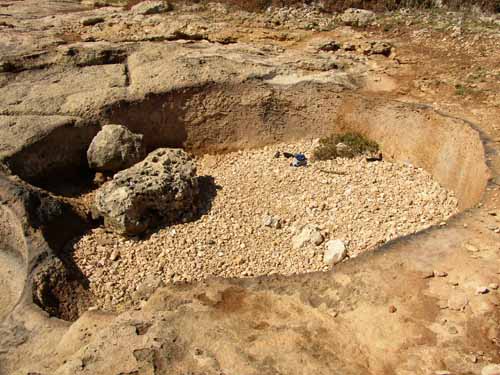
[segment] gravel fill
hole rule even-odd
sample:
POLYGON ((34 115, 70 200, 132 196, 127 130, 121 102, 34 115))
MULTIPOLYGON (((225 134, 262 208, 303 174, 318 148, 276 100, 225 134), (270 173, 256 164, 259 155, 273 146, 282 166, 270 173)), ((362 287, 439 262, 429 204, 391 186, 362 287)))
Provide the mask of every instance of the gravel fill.
POLYGON ((211 176, 215 185, 207 190, 217 193, 207 205, 211 206, 198 220, 161 228, 144 239, 124 238, 97 227, 72 244, 74 260, 90 283, 90 288, 96 298, 96 306, 106 309, 121 309, 136 305, 161 283, 186 282, 214 277, 247 277, 276 274, 289 275, 332 269, 324 261, 325 242, 332 239, 342 240, 347 248, 348 259, 375 248, 394 238, 414 233, 442 222, 457 212, 457 198, 442 187, 425 171, 410 165, 386 162, 368 162, 363 158, 310 162, 307 167, 294 168, 289 165, 291 160, 283 157, 275 158, 276 151, 303 152, 310 157, 316 141, 305 141, 301 143, 276 145, 261 149, 242 151, 221 155, 204 155, 197 160, 199 176, 211 176), (305 224, 316 225, 324 236, 324 243, 297 249, 292 248, 292 239, 305 224))

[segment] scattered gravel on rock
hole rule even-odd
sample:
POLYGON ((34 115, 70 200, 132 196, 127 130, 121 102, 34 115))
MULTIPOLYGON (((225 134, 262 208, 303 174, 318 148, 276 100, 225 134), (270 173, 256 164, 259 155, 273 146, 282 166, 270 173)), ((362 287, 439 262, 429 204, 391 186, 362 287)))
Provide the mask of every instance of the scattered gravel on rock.
POLYGON ((95 304, 102 308, 121 309, 139 303, 137 291, 143 290, 144 283, 188 282, 213 277, 246 277, 277 274, 289 275, 331 269, 324 261, 325 247, 310 241, 303 247, 293 247, 293 238, 306 228, 316 228, 325 242, 334 239, 342 241, 350 258, 375 248, 394 238, 414 233, 446 219, 457 211, 457 199, 438 184, 424 170, 408 165, 383 162, 368 163, 364 158, 312 162, 306 167, 296 168, 290 167, 288 158, 275 158, 276 151, 302 152, 311 157, 315 141, 309 141, 291 145, 282 144, 255 150, 235 152, 223 155, 205 155, 197 160, 198 174, 207 181, 213 180, 212 186, 199 186, 204 192, 211 191, 212 200, 203 203, 204 210, 196 220, 159 229, 143 239, 123 237, 100 228, 92 230, 74 243, 74 260, 88 280, 96 298, 95 304))

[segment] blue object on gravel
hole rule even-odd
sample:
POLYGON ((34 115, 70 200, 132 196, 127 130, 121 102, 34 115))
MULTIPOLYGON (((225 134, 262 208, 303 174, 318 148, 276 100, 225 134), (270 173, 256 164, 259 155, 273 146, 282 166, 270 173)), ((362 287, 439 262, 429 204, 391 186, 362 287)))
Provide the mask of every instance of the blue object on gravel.
POLYGON ((294 158, 291 164, 291 166, 296 167, 306 166, 307 164, 307 159, 305 155, 301 153, 298 153, 294 155, 294 158))

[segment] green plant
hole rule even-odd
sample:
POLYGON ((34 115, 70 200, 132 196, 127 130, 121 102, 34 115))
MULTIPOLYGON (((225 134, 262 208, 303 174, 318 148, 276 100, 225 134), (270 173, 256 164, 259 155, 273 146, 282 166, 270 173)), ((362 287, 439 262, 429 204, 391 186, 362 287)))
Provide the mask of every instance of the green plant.
POLYGON ((455 85, 455 94, 461 96, 462 96, 466 95, 467 91, 467 89, 464 85, 460 84, 456 84, 458 85, 455 85))
POLYGON ((375 142, 358 133, 351 132, 338 135, 333 135, 320 139, 318 147, 314 151, 314 157, 318 160, 330 160, 339 157, 353 158, 358 155, 377 152, 379 149, 379 145, 375 142), (339 143, 344 145, 338 148, 339 143))

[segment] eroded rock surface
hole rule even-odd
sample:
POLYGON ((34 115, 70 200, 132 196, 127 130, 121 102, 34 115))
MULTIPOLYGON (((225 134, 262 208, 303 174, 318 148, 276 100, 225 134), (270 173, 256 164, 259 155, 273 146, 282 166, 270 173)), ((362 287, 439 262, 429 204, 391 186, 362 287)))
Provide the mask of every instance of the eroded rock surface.
POLYGON ((165 1, 156 1, 146 0, 148 1, 143 1, 135 5, 131 9, 134 14, 143 15, 149 15, 161 13, 166 12, 172 9, 171 5, 165 1))
POLYGON ((130 167, 139 162, 145 157, 146 151, 143 142, 143 136, 139 134, 134 134, 126 128, 120 125, 105 125, 92 141, 87 152, 87 158, 90 168, 102 172, 116 172, 130 167))
POLYGON ((350 9, 345 10, 340 17, 343 23, 347 25, 354 26, 366 26, 375 20, 376 16, 374 12, 368 10, 362 9, 352 8, 348 8, 350 9))
POLYGON ((175 221, 186 215, 188 219, 196 209, 194 203, 198 193, 198 183, 196 175, 196 166, 187 154, 179 149, 158 149, 148 155, 146 159, 130 168, 117 173, 111 181, 103 185, 98 191, 95 198, 94 215, 104 217, 104 225, 109 229, 124 235, 135 235, 143 232, 157 220, 175 221))
MULTIPOLYGON (((142 134, 150 147, 224 143, 225 147, 241 148, 288 136, 298 138, 314 130, 320 136, 333 130, 332 125, 363 128, 382 141, 386 157, 422 166, 459 195, 461 208, 473 207, 481 198, 486 182, 485 152, 479 138, 493 140, 485 150, 494 176, 483 201, 486 208, 498 207, 498 169, 498 132, 497 33, 474 21, 474 17, 450 16, 462 25, 454 33, 446 33, 450 23, 439 15, 420 12, 413 18, 402 13, 393 20, 381 18, 366 31, 338 26, 342 20, 307 7, 254 14, 243 11, 232 15, 225 6, 193 4, 186 13, 179 9, 145 17, 113 6, 92 10, 70 2, 26 0, 0 3, 0 204, 16 217, 3 233, 16 233, 15 246, 0 246, 1 250, 25 249, 27 258, 6 267, 20 273, 19 282, 4 271, 0 284, 10 290, 0 315, 8 314, 0 328, 0 374, 151 374, 155 373, 250 374, 432 374, 497 372, 499 338, 498 291, 489 285, 498 285, 498 220, 479 207, 433 229, 391 243, 383 250, 337 265, 335 272, 288 277, 173 285, 158 291, 138 308, 120 315, 96 311, 89 300, 80 307, 90 309, 73 324, 46 315, 59 311, 33 306, 32 268, 65 254, 65 267, 74 266, 70 252, 63 248, 66 218, 34 220, 21 209, 24 204, 36 213, 44 202, 21 186, 8 195, 5 181, 23 183, 11 173, 30 181, 61 169, 80 171, 89 144, 103 123, 122 123, 142 134), (104 20, 86 27, 79 21, 89 16, 104 20), (388 45, 374 45, 373 38, 394 43, 389 56, 388 45), (318 51, 317 44, 322 40, 338 42, 318 51), (490 293, 475 295, 477 288, 488 284, 490 293), (408 103, 433 103, 440 113, 428 107, 408 103), (476 251, 469 251, 461 245, 473 241, 476 251), (449 276, 424 278, 430 268, 434 274, 449 276), (382 36, 379 29, 387 28, 394 31, 382 36)), ((177 261, 169 246, 184 249, 186 244, 171 231, 151 240, 157 248, 102 250, 97 242, 88 243, 98 251, 99 259, 91 259, 93 273, 117 276, 120 259, 134 265, 139 255, 153 268, 156 256, 165 252, 167 263, 177 261)), ((136 288, 137 298, 147 297, 165 271, 157 269, 136 288)), ((224 274, 228 267, 211 241, 210 266, 224 274)), ((186 247, 186 256, 201 275, 208 272, 194 251, 186 247)), ((71 283, 62 292, 82 303, 71 283)), ((277 236, 286 232, 286 222, 281 230, 261 228, 277 236)), ((252 213, 259 229, 264 212, 252 213)), ((239 209, 240 193, 230 206, 239 209)), ((241 232, 229 218, 225 225, 241 232)), ((110 5, 105 1, 92 1, 95 6, 110 5)), ((76 278, 78 269, 67 275, 76 278)), ((371 221, 366 228, 378 228, 371 221)), ((50 299, 39 304, 58 303, 50 299)))

